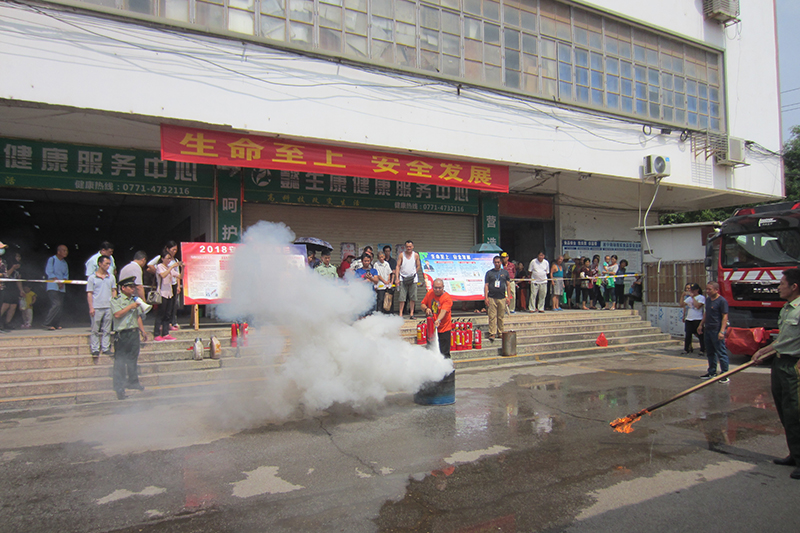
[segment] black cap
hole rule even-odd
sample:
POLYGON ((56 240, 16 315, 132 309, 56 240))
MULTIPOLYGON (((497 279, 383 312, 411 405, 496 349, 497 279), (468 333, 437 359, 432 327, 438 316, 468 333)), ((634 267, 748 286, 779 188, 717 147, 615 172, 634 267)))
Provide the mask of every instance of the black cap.
POLYGON ((134 286, 136 285, 135 281, 137 281, 135 277, 132 276, 127 278, 120 280, 119 285, 120 287, 127 286, 134 286))

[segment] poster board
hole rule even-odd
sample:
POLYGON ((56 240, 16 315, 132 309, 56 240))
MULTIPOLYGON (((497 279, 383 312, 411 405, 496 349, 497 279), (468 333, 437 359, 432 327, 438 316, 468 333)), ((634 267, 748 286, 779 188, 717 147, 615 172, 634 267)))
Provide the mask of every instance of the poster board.
POLYGON ((476 301, 484 299, 484 282, 486 272, 494 268, 493 259, 497 254, 491 253, 457 253, 419 252, 426 289, 431 291, 433 279, 439 278, 443 279, 445 291, 450 294, 454 301, 476 301))
MULTIPOLYGON (((181 254, 184 264, 184 301, 186 305, 201 304, 216 304, 226 302, 230 297, 230 282, 228 275, 231 260, 240 243, 209 243, 181 242, 181 254)), ((291 263, 299 268, 307 268, 306 246, 293 244, 286 247, 285 251, 290 257, 291 263)))

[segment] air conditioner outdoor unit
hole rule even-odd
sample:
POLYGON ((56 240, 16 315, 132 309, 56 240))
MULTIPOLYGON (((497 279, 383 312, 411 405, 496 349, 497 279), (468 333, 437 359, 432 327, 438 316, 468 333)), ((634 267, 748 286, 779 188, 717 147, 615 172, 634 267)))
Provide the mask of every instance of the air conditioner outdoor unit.
POLYGON ((723 23, 726 23, 739 20, 738 18, 740 11, 739 0, 703 0, 704 17, 707 19, 713 19, 723 23))
POLYGON ((649 155, 643 158, 643 174, 644 178, 662 178, 670 175, 671 171, 670 159, 667 157, 655 155, 649 155))
POLYGON ((727 139, 727 152, 723 154, 719 154, 715 157, 717 165, 728 166, 736 166, 746 164, 746 144, 744 139, 729 137, 727 139))

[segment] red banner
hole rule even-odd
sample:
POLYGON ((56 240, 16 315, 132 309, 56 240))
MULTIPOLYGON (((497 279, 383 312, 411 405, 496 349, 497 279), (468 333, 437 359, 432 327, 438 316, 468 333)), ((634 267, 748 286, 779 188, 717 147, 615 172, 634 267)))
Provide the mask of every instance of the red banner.
POLYGON ((161 141, 162 159, 171 161, 316 173, 409 182, 508 193, 509 171, 507 166, 444 160, 427 157, 342 148, 276 138, 191 128, 161 124, 161 141))

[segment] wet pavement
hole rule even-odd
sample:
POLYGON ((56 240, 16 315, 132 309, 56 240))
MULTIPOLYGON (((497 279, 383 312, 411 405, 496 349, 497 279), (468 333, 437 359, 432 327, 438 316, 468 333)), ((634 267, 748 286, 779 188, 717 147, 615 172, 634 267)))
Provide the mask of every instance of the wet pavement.
POLYGON ((413 403, 411 394, 394 394, 381 406, 333 408, 314 416, 277 423, 259 419, 257 403, 214 396, 178 401, 121 403, 0 414, 0 531, 261 532, 366 532, 681 531, 799 531, 797 504, 800 482, 789 478, 792 468, 772 465, 771 458, 786 455, 784 436, 769 395, 769 370, 754 367, 732 376, 730 384, 714 384, 658 410, 634 424, 633 434, 613 433, 608 422, 658 402, 696 384, 705 367, 705 360, 662 353, 626 353, 540 364, 458 370, 456 405, 422 407, 413 403))

